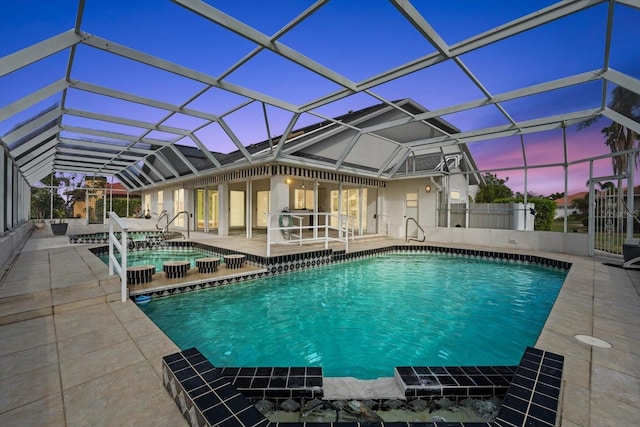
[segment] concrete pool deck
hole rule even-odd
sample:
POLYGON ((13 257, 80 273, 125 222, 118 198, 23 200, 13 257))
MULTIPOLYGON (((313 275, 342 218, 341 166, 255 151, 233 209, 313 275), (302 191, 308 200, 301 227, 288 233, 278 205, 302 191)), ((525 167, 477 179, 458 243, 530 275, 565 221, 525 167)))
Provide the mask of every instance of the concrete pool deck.
MULTIPOLYGON (((66 236, 53 236, 49 230, 38 230, 33 232, 21 250, 3 266, 0 278, 0 426, 45 426, 125 425, 174 426, 187 425, 178 408, 163 387, 161 376, 161 357, 180 350, 130 301, 120 303, 119 281, 108 277, 107 267, 88 250, 89 245, 70 245, 66 236)), ((640 416, 640 272, 605 265, 596 259, 530 251, 516 251, 574 263, 536 346, 565 356, 561 426, 579 426, 636 425, 640 416), (601 348, 582 343, 573 336, 581 334, 596 337, 611 344, 612 348, 601 348)), ((202 233, 192 233, 191 240, 259 255, 267 253, 264 241, 230 237, 221 238, 202 233)), ((399 244, 403 241, 384 239, 368 239, 350 244, 351 251, 399 244)), ((68 233, 101 232, 106 228, 100 226, 76 227, 68 233)), ((272 255, 298 252, 298 246, 279 246, 272 255)))

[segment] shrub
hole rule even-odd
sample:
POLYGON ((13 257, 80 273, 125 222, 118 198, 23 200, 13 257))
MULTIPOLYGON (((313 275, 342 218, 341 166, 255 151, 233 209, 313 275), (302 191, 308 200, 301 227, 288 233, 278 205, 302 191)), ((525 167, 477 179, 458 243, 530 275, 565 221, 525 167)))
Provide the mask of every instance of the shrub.
MULTIPOLYGON (((528 197, 527 202, 535 205, 535 209, 536 213, 534 223, 534 230, 541 231, 551 231, 551 229, 556 209, 556 203, 552 200, 542 197, 528 197)), ((515 198, 494 200, 494 203, 507 203, 511 202, 518 203, 524 203, 524 197, 517 197, 515 198)))

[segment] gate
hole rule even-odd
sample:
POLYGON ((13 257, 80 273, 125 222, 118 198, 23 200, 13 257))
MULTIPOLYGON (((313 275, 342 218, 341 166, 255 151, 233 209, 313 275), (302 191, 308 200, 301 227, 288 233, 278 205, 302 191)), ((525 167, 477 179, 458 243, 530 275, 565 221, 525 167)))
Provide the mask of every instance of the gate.
MULTIPOLYGON (((593 204, 593 251, 595 255, 621 257, 625 237, 626 225, 625 195, 623 190, 618 191, 616 188, 608 188, 605 190, 594 191, 593 204)), ((622 184, 618 188, 624 188, 622 184)))

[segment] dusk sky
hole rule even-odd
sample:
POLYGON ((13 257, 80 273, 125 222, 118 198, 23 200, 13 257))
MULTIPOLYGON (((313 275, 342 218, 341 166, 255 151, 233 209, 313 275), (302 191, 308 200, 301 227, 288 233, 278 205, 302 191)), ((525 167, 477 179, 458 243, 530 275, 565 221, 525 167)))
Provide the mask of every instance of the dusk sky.
MULTIPOLYGON (((433 48, 390 2, 378 0, 362 1, 332 0, 282 37, 278 41, 356 83, 434 52, 433 48)), ((81 30, 217 78, 253 49, 255 45, 170 1, 87 0, 81 30)), ((492 95, 604 68, 608 2, 459 56, 464 64, 492 95)), ((180 105, 203 89, 203 84, 79 44, 70 78, 180 105)), ((555 3, 550 1, 415 1, 411 3, 449 46, 555 3)), ((340 86, 265 49, 247 63, 223 79, 298 106, 339 90, 340 86)), ((73 28, 79 3, 75 0, 4 0, 0 6, 0 58, 73 28)), ((483 98, 483 93, 453 61, 449 60, 372 88, 372 93, 388 100, 411 98, 431 111, 483 98)), ((520 121, 601 107, 602 83, 597 81, 502 103, 514 120, 520 121)), ((315 2, 298 0, 208 1, 210 5, 270 36, 315 2)), ((640 10, 616 4, 608 66, 635 79, 640 79, 640 10)), ((0 78, 0 108, 64 77, 69 55, 68 49, 0 78)), ((163 119, 164 111, 77 90, 69 90, 65 107, 154 122, 163 119)), ((502 169, 525 166, 520 135, 468 144, 479 170, 502 169)), ((524 135, 524 148, 529 166, 564 162, 561 130, 524 135)), ((253 103, 225 116, 227 123, 245 145, 268 139, 261 104, 253 103)), ((605 119, 579 133, 574 125, 567 129, 567 162, 608 153, 599 130, 609 122, 605 119)), ((177 114, 163 124, 193 130, 211 151, 227 152, 236 148, 217 124, 205 125, 198 119, 177 114)), ((493 105, 442 117, 463 132, 507 124, 506 118, 493 105)), ((303 113, 296 128, 381 102, 375 96, 361 92, 313 110, 321 117, 303 113)), ((241 105, 247 98, 213 87, 187 107, 222 115, 241 105)), ((564 170, 560 167, 529 170, 528 190, 543 195, 563 191, 564 170)), ((59 95, 0 122, 0 136, 59 100, 59 95)), ((293 114, 271 105, 267 108, 271 136, 281 135, 293 114)), ((569 192, 585 191, 589 163, 581 163, 570 167, 569 192)), ((524 191, 522 171, 504 171, 497 175, 510 178, 508 184, 514 191, 524 191)), ((611 175, 611 160, 596 161, 597 176, 611 175)), ((65 126, 93 126, 87 118, 65 117, 65 126)), ((134 134, 140 130, 112 124, 110 130, 134 134)), ((159 130, 152 137, 167 139, 159 130)), ((194 145, 186 139, 177 143, 194 145)), ((616 86, 608 85, 608 94, 616 86)))

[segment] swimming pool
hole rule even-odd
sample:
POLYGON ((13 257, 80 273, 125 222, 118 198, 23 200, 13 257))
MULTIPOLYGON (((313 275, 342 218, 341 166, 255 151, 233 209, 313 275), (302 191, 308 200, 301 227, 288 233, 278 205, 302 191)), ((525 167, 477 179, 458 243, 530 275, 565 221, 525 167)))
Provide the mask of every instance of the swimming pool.
MULTIPOLYGON (((163 263, 170 261, 190 261, 191 267, 195 267, 195 259, 203 257, 212 257, 211 253, 196 248, 188 247, 182 248, 160 249, 132 251, 127 252, 127 266, 144 265, 154 265, 157 271, 163 271, 163 263)), ((109 256, 108 251, 97 255, 107 266, 109 262, 109 256)), ((121 260, 121 255, 117 252, 116 257, 119 263, 121 260)))
POLYGON ((196 347, 216 366, 322 366, 325 376, 351 376, 362 379, 393 376, 394 366, 517 365, 526 346, 534 345, 564 280, 566 272, 539 266, 435 254, 391 254, 301 271, 154 300, 141 309, 181 348, 196 347))

